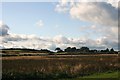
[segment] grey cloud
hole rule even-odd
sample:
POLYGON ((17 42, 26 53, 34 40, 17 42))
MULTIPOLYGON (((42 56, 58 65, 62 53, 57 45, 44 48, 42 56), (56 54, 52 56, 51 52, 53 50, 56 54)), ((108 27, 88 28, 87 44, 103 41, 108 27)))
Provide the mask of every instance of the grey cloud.
POLYGON ((95 23, 102 25, 109 26, 117 26, 118 22, 118 9, 114 7, 110 4, 103 2, 91 2, 81 3, 82 2, 78 3, 72 7, 70 9, 70 15, 74 18, 85 21, 95 23))
POLYGON ((111 37, 107 37, 105 38, 101 38, 101 42, 100 46, 105 46, 107 48, 115 48, 113 49, 118 50, 118 42, 119 44, 118 38, 111 37), (114 38, 114 39, 113 40, 113 38, 114 38))
POLYGON ((69 42, 69 40, 65 37, 61 35, 57 35, 59 36, 55 36, 53 39, 53 41, 59 44, 64 43, 64 44, 68 44, 69 42))
POLYGON ((55 50, 56 46, 56 44, 52 43, 48 45, 47 48, 51 50, 55 50))
POLYGON ((106 2, 107 1, 90 1, 82 2, 82 0, 81 1, 80 3, 80 1, 76 2, 74 0, 69 2, 70 1, 64 0, 65 1, 60 0, 60 1, 56 6, 55 11, 62 13, 63 11, 63 13, 68 12, 70 14, 72 18, 78 19, 84 21, 95 23, 102 25, 111 26, 117 26, 118 24, 118 7, 113 6, 119 3, 112 1, 110 1, 110 0, 106 2))
POLYGON ((4 36, 9 34, 8 33, 9 28, 6 24, 0 23, 0 36, 4 36))

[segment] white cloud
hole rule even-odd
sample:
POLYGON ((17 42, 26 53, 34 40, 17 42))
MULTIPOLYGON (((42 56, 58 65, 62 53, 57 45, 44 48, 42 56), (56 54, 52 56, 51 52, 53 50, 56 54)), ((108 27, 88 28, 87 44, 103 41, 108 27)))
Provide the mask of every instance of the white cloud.
POLYGON ((70 12, 70 16, 71 14, 72 18, 78 19, 84 21, 91 22, 97 24, 99 24, 107 26, 117 26, 118 20, 118 14, 117 9, 113 7, 109 4, 101 2, 92 2, 94 3, 87 2, 89 3, 85 2, 87 3, 77 3, 75 6, 71 7, 70 12))
POLYGON ((50 43, 45 47, 50 50, 55 50, 56 46, 56 44, 52 43, 50 43))
POLYGON ((68 47, 75 47, 79 48, 83 46, 86 46, 90 48, 91 49, 104 49, 108 47, 111 48, 111 47, 116 48, 117 48, 117 43, 118 43, 117 41, 112 39, 110 42, 109 38, 110 40, 111 38, 106 37, 104 38, 102 37, 95 40, 91 39, 87 38, 89 39, 84 38, 86 39, 78 38, 67 38, 61 35, 56 36, 53 38, 40 37, 36 37, 29 35, 24 35, 24 38, 23 35, 19 34, 9 34, 11 35, 3 36, 5 37, 0 37, 1 40, 1 38, 5 41, 2 42, 2 47, 9 48, 24 48, 39 49, 44 49, 55 50, 56 47, 61 47, 59 48, 64 49, 68 47), (29 37, 30 36, 32 37, 29 37))
POLYGON ((61 35, 57 35, 59 36, 55 36, 53 40, 55 42, 59 44, 62 44, 60 43, 64 44, 68 44, 69 42, 69 40, 65 37, 61 35))
POLYGON ((109 3, 114 7, 118 8, 118 3, 120 0, 107 0, 108 4, 109 3))
POLYGON ((44 24, 42 20, 39 20, 36 24, 37 26, 42 27, 44 24))
MULTIPOLYGON (((76 38, 72 38, 66 37, 62 35, 58 35, 52 38, 48 37, 39 37, 35 35, 31 35, 19 34, 9 33, 9 35, 1 36, 0 37, 1 42, 0 43, 3 45, 0 45, 2 49, 3 48, 25 48, 44 49, 55 50, 56 47, 61 47, 59 48, 64 49, 68 47, 75 47, 79 48, 83 46, 87 46, 92 49, 103 49, 109 47, 109 48, 113 47, 113 48, 117 49, 118 37, 116 36, 117 32, 117 27, 111 27, 108 29, 105 27, 101 28, 96 26, 97 25, 93 25, 87 29, 90 29, 88 30, 93 30, 94 32, 94 30, 99 33, 103 33, 106 34, 105 37, 102 37, 95 40, 84 37, 82 38, 83 37, 76 38)), ((4 25, 5 28, 3 29, 6 29, 5 31, 7 35, 8 33, 8 32, 9 27, 7 26, 7 29, 4 25), (7 30, 8 31, 7 32, 6 31, 7 30)), ((88 28, 86 27, 86 28, 82 30, 84 30, 88 28)))
POLYGON ((95 23, 104 25, 109 26, 117 26, 118 22, 118 10, 117 8, 118 0, 113 0, 115 1, 111 0, 106 1, 102 0, 89 0, 91 1, 87 0, 60 0, 58 4, 56 6, 55 11, 63 13, 68 12, 71 16, 73 18, 78 19, 84 21, 95 23))
POLYGON ((67 7, 60 4, 59 6, 59 4, 57 5, 56 6, 55 11, 62 13, 64 13, 68 11, 70 9, 68 8, 67 7))

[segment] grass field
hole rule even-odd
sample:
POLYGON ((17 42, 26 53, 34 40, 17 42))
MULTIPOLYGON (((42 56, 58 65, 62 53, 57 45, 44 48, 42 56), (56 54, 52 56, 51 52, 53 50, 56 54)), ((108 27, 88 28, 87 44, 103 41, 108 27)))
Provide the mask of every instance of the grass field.
POLYGON ((33 80, 34 78, 37 80, 54 80, 65 79, 65 80, 73 78, 73 79, 78 80, 82 77, 89 78, 96 78, 103 77, 103 78, 108 76, 108 77, 112 75, 115 79, 115 77, 117 78, 118 77, 116 71, 120 70, 118 60, 120 60, 119 56, 117 54, 115 55, 109 55, 105 54, 107 55, 89 55, 69 56, 71 55, 63 56, 28 56, 24 56, 8 57, 4 57, 2 58, 2 62, 3 80, 11 79, 12 80, 33 80), (116 73, 111 73, 107 74, 105 73, 109 71, 110 72, 114 72, 116 73), (95 76, 99 73, 103 73, 104 74, 99 74, 99 77, 95 76), (91 75, 93 76, 90 76, 91 75))
POLYGON ((120 74, 120 72, 116 72, 118 71, 114 72, 108 72, 96 74, 89 76, 82 77, 85 78, 118 78, 120 76, 117 74, 120 74))
POLYGON ((88 76, 81 77, 70 79, 58 79, 61 80, 88 80, 86 79, 97 80, 99 79, 104 80, 118 80, 119 78, 119 76, 120 72, 116 71, 117 72, 108 72, 95 74, 88 76))

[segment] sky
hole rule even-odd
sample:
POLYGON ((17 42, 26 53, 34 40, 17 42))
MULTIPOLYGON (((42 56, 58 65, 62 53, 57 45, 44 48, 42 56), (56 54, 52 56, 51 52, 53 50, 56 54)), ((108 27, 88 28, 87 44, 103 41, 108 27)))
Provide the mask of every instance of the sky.
POLYGON ((1 10, 0 11, 2 14, 0 17, 0 32, 1 36, 0 37, 1 43, 0 47, 3 48, 27 48, 42 49, 46 49, 53 50, 57 47, 64 49, 70 46, 71 47, 75 47, 79 48, 83 46, 87 46, 91 49, 100 49, 113 48, 117 50, 118 48, 118 3, 117 1, 109 0, 105 2, 93 1, 95 2, 89 2, 86 0, 86 2, 71 0, 61 0, 54 2, 31 2, 32 0, 24 2, 17 2, 13 0, 11 3, 6 0, 0 3, 1 10))

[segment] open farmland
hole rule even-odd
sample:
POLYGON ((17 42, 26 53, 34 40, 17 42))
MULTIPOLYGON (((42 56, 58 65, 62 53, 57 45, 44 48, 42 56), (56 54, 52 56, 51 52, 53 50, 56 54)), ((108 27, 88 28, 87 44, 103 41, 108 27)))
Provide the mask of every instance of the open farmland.
POLYGON ((8 79, 15 80, 34 80, 32 79, 41 80, 54 80, 63 79, 74 78, 87 76, 96 73, 111 72, 118 71, 120 70, 119 67, 120 66, 118 62, 120 59, 118 55, 116 54, 103 54, 105 55, 99 54, 100 55, 95 54, 97 55, 66 55, 57 55, 39 56, 21 56, 3 57, 2 60, 2 68, 3 74, 2 79, 4 80, 8 79))

